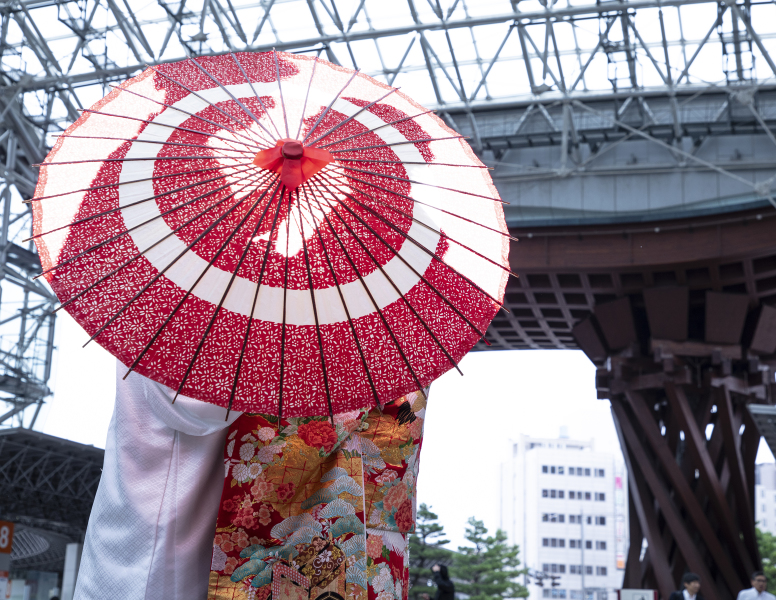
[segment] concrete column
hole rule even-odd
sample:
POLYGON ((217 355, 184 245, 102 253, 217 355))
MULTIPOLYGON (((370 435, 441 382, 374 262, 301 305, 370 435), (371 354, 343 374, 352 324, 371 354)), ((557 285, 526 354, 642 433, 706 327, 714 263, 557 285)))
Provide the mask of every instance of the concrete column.
POLYGON ((62 585, 61 596, 61 600, 72 600, 74 595, 77 578, 81 557, 83 545, 76 543, 71 543, 66 545, 66 551, 62 585))

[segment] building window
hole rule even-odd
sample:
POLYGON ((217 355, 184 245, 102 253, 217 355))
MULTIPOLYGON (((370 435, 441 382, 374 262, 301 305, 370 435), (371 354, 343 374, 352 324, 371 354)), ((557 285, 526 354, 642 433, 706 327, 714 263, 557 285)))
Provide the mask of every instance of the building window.
POLYGON ((551 474, 555 474, 556 472, 556 468, 555 466, 551 466, 550 469, 551 474))
POLYGON ((569 491, 569 499, 574 500, 575 498, 575 492, 573 491, 569 491))
POLYGON ((544 573, 548 573, 550 568, 548 563, 547 565, 546 563, 542 565, 542 570, 544 573))
POLYGON ((592 549, 592 541, 590 540, 586 540, 585 543, 585 548, 588 549, 592 549))
POLYGON ((595 476, 598 477, 605 477, 605 473, 604 469, 595 469, 595 476))
POLYGON ((606 541, 596 541, 596 550, 607 550, 606 541))
POLYGON ((608 593, 605 591, 599 591, 598 593, 597 591, 598 599, 599 600, 608 600, 608 593))
POLYGON ((569 475, 573 476, 577 473, 574 472, 576 471, 575 467, 569 467, 569 475))
POLYGON ((563 499, 564 499, 564 492, 563 490, 559 490, 558 493, 558 498, 563 499))
POLYGON ((550 572, 553 573, 557 573, 558 571, 558 565, 556 564, 551 564, 550 567, 550 572))
POLYGON ((603 566, 600 566, 596 567, 596 575, 602 576, 606 576, 607 574, 607 567, 603 566))
POLYGON ((565 521, 565 515, 561 514, 559 514, 558 517, 558 522, 560 523, 564 523, 565 521))
POLYGON ((558 466, 558 474, 563 475, 564 473, 564 467, 562 466, 558 466))
POLYGON ((595 524, 598 525, 606 525, 606 517, 604 516, 597 516, 595 519, 595 524))
POLYGON ((542 522, 562 523, 566 522, 565 521, 565 515, 561 514, 551 513, 542 513, 542 522))
POLYGON ((590 575, 594 574, 593 573, 593 569, 592 566, 585 566, 585 574, 590 575))
POLYGON ((583 596, 582 591, 580 590, 573 590, 570 592, 570 596, 571 600, 582 600, 583 596))
POLYGON ((591 492, 585 492, 585 500, 591 500, 591 492))
POLYGON ((595 500, 598 501, 605 501, 605 493, 597 493, 599 492, 595 493, 595 500))
POLYGON ((586 476, 590 476, 591 474, 591 470, 589 468, 585 468, 584 472, 585 471, 584 475, 586 476))
POLYGON ((569 522, 572 524, 581 524, 581 516, 579 515, 569 515, 569 522))
POLYGON ((542 546, 545 547, 549 547, 549 538, 543 538, 542 541, 542 546))
POLYGON ((565 574, 566 570, 566 566, 564 564, 560 564, 559 566, 558 564, 558 572, 562 574, 565 574))
POLYGON ((550 547, 557 547, 557 540, 556 538, 552 538, 550 541, 550 547))
POLYGON ((551 590, 549 589, 543 589, 542 594, 544 598, 550 598, 551 592, 551 590))
POLYGON ((569 547, 573 549, 577 549, 581 548, 581 541, 572 539, 570 540, 569 541, 569 547))
POLYGON ((578 565, 571 565, 569 566, 570 574, 575 575, 580 575, 581 573, 581 567, 578 565))
POLYGON ((588 525, 592 524, 592 518, 591 516, 587 516, 586 518, 586 522, 588 525))
POLYGON ((548 466, 544 465, 543 467, 542 465, 542 473, 547 474, 549 470, 548 466))
POLYGON ((549 520, 549 516, 547 513, 543 513, 545 514, 542 514, 542 521, 544 522, 548 522, 549 520))
POLYGON ((546 498, 549 497, 549 490, 543 489, 542 492, 542 497, 546 498))
POLYGON ((557 496, 557 494, 556 490, 550 490, 550 498, 556 498, 557 496))

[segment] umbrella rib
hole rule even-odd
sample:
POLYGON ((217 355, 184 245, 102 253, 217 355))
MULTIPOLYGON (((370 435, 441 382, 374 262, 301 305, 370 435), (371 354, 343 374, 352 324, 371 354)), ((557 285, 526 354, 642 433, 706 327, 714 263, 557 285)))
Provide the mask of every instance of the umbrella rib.
MULTIPOLYGON (((103 216, 149 201, 155 200, 168 195, 173 194, 201 185, 226 178, 225 174, 220 176, 212 178, 194 183, 135 201, 127 204, 123 206, 119 206, 82 218, 48 231, 33 235, 30 239, 36 239, 75 225, 84 223, 103 216)), ((245 168, 235 172, 241 173, 252 170, 250 166, 246 166, 245 168)))
MULTIPOLYGON (((233 401, 235 396, 244 357, 252 327, 253 317, 257 302, 259 293, 262 285, 270 252, 269 242, 268 244, 263 259, 248 321, 248 323, 239 358, 226 415, 227 421, 232 407, 233 401)), ((270 240, 275 231, 278 217, 280 213, 280 208, 281 202, 277 201, 277 206, 270 231, 270 240)), ((275 186, 270 202, 273 202, 281 186, 275 186)))
MULTIPOLYGON (((226 130, 233 134, 244 138, 251 143, 239 142, 246 146, 263 147, 257 140, 238 132, 224 124, 220 124, 207 118, 160 101, 126 88, 121 88, 116 86, 115 89, 126 92, 157 104, 164 107, 181 113, 226 130)), ((208 105, 212 106, 223 113, 221 109, 187 88, 181 84, 178 84, 195 96, 199 98, 208 105)), ((149 124, 156 124, 151 121, 139 119, 149 124)), ((161 73, 152 68, 157 73, 161 73)), ((210 135, 204 132, 205 135, 210 135)))
POLYGON ((353 270, 356 274, 363 288, 369 297, 372 304, 395 345, 418 389, 422 388, 420 382, 405 353, 388 324, 387 320, 354 262, 348 253, 339 235, 324 212, 319 200, 314 192, 312 194, 322 214, 339 245, 345 257, 353 270))
POLYGON ((435 206, 415 199, 411 197, 389 189, 363 180, 354 176, 348 178, 381 190, 416 203, 449 215, 469 223, 483 228, 492 232, 508 238, 513 241, 518 241, 509 234, 490 227, 467 218, 461 215, 439 208, 435 206))
POLYGON ((319 147, 322 148, 327 148, 333 145, 343 143, 350 140, 376 131, 380 129, 422 116, 426 114, 434 112, 433 110, 427 110, 414 116, 408 116, 389 122, 383 124, 371 129, 358 133, 352 135, 336 141, 331 142, 319 147))
POLYGON ((150 250, 194 221, 220 205, 224 202, 235 196, 238 192, 237 191, 228 195, 189 219, 167 234, 149 246, 144 250, 139 252, 134 256, 90 285, 86 288, 69 299, 54 310, 54 313, 65 307, 86 293, 136 260, 144 255, 150 250))
MULTIPOLYGON (((278 57, 277 56, 277 51, 273 49, 273 54, 275 66, 276 76, 281 103, 284 121, 285 124, 286 138, 290 136, 288 124, 288 119, 284 99, 281 82, 278 57)), ((289 191, 289 211, 290 209, 291 197, 289 191)))
MULTIPOLYGON (((135 183, 139 183, 144 182, 190 174, 222 169, 221 165, 191 171, 177 172, 161 175, 157 175, 150 177, 136 180, 103 184, 56 194, 36 197, 23 201, 23 203, 28 204, 34 201, 38 201, 45 200, 77 193, 85 193, 102 189, 135 183)), ((30 237, 22 241, 26 242, 34 238, 30 237)))
MULTIPOLYGON (((54 270, 58 269, 83 256, 91 252, 128 234, 132 231, 149 223, 157 219, 167 215, 195 202, 213 194, 221 191, 233 184, 227 184, 209 192, 202 194, 153 217, 95 245, 69 258, 64 261, 45 270, 32 279, 36 279, 54 270)), ((257 178, 253 175, 248 175, 239 179, 233 183, 238 183, 250 178, 257 178)), ((260 185, 261 182, 250 182, 260 185)))
POLYGON ((229 89, 219 80, 212 75, 193 58, 188 59, 196 65, 199 69, 213 81, 235 101, 254 121, 257 124, 272 138, 272 141, 277 141, 274 137, 264 125, 260 121, 258 117, 254 113, 229 91, 229 89))
MULTIPOLYGON (((124 379, 132 372, 155 342, 178 311, 193 292, 196 287, 215 262, 219 257, 245 221, 250 215, 254 209, 269 190, 265 190, 256 200, 237 226, 229 235, 218 250, 213 256, 194 282, 186 292, 182 298, 173 309, 145 346, 141 352, 135 359, 122 379, 124 379)), ((173 399, 173 404, 180 392, 181 385, 173 399)), ((250 197, 254 192, 250 192, 246 198, 250 197)), ((204 338, 200 343, 204 343, 204 338)), ((192 362, 189 367, 193 366, 192 362)))
MULTIPOLYGON (((181 82, 171 77, 159 70, 155 67, 151 66, 150 69, 164 77, 171 82, 180 87, 201 100, 222 114, 236 123, 242 126, 245 131, 247 131, 253 135, 253 131, 241 120, 220 108, 216 103, 211 102, 181 82)), ((217 126, 222 127, 235 134, 250 140, 251 137, 238 133, 223 125, 216 124, 217 126)), ((262 138, 253 137, 254 143, 262 138)))
POLYGON ((343 149, 332 150, 328 151, 333 154, 383 148, 412 144, 425 143, 449 140, 462 139, 467 139, 467 136, 457 135, 456 136, 452 136, 437 138, 425 138, 414 140, 409 140, 362 147, 354 147, 343 149))
MULTIPOLYGON (((253 83, 245 70, 237 58, 235 54, 230 52, 230 55, 233 59, 242 73, 246 81, 255 95, 276 132, 278 137, 281 138, 282 136, 277 126, 271 116, 260 95, 255 90, 253 83)), ((267 130, 268 134, 273 137, 271 133, 267 130)))
POLYGON ((413 165, 436 166, 443 166, 460 168, 461 167, 469 168, 490 169, 486 165, 466 164, 460 164, 442 163, 419 161, 400 161, 378 160, 362 159, 338 157, 336 160, 339 162, 361 162, 368 163, 391 164, 396 164, 405 165, 409 164, 413 165))
MULTIPOLYGON (((429 335, 439 347, 449 361, 456 369, 462 375, 457 363, 437 337, 430 327, 417 311, 412 305, 393 280, 366 245, 356 234, 347 223, 335 206, 332 206, 327 198, 327 204, 340 220, 361 247, 367 254, 394 289, 397 294, 404 302, 429 335)), ((353 216, 390 250, 393 251, 395 256, 399 254, 369 226, 366 222, 353 212, 350 211, 353 216)), ((321 182, 324 187, 330 195, 336 199, 325 183, 321 182)))
MULTIPOLYGON (((177 390, 173 402, 181 392, 191 372, 209 334, 221 310, 242 265, 249 252, 253 238, 257 235, 259 229, 272 203, 268 202, 260 218, 257 222, 241 256, 237 264, 232 273, 228 283, 200 341, 177 390)), ((266 196, 269 192, 271 188, 267 188, 259 197, 254 204, 246 213, 244 217, 236 227, 232 235, 238 230, 242 228, 259 204, 266 196)), ((221 252, 231 239, 230 237, 222 248, 221 252)))
POLYGON ((401 177, 393 175, 384 174, 374 171, 353 168, 342 165, 337 165, 342 169, 381 177, 409 183, 427 186, 442 190, 449 191, 504 204, 510 204, 501 199, 456 189, 401 177))
MULTIPOLYGON (((114 315, 91 336, 84 346, 93 340, 98 336, 108 327, 136 300, 183 256, 188 252, 223 220, 245 200, 244 198, 237 202, 222 215, 215 220, 202 232, 181 252, 169 263, 161 270, 134 296, 114 315)), ((250 184, 247 184, 237 191, 232 194, 235 195, 240 191, 244 190, 250 184)))
POLYGON ((64 137, 70 139, 95 139, 142 143, 167 145, 172 146, 191 147, 208 149, 213 150, 226 150, 248 154, 255 155, 255 152, 248 150, 242 150, 234 148, 220 148, 203 144, 198 144, 177 142, 173 142, 158 140, 147 140, 136 138, 122 138, 99 136, 88 136, 66 135, 56 137, 64 137))
POLYGON ((392 88, 391 90, 376 100, 362 107, 355 113, 330 129, 307 144, 309 146, 313 146, 319 141, 327 137, 340 128, 352 120, 357 116, 370 108, 394 92, 398 91, 398 88, 392 88))
POLYGON ((311 218, 315 220, 315 224, 311 225, 317 236, 333 279, 336 285, 341 302, 346 315, 348 324, 355 341, 366 375, 377 406, 382 410, 377 391, 366 361, 365 356, 346 302, 337 275, 330 258, 318 225, 318 221, 313 215, 313 208, 307 194, 307 184, 305 183, 302 187, 307 205, 310 212, 311 218))
POLYGON ((350 78, 335 96, 326 108, 321 114, 311 129, 307 133, 301 141, 302 144, 304 144, 308 138, 315 130, 328 113, 333 105, 344 91, 349 85, 355 77, 359 74, 360 70, 356 69, 350 78))
MULTIPOLYGON (((261 148, 263 147, 252 142, 250 144, 237 140, 227 138, 214 134, 199 130, 172 125, 164 123, 152 123, 155 126, 164 127, 178 131, 183 131, 190 133, 201 135, 218 139, 228 142, 238 143, 248 147, 261 148)), ((80 112, 93 114, 136 121, 147 124, 152 124, 148 120, 130 116, 111 113, 107 113, 90 109, 79 109, 80 112)), ((191 115, 205 122, 211 122, 197 115, 191 115)), ((174 109, 185 114, 192 114, 180 109, 174 109)))
POLYGON ((284 189, 281 193, 281 203, 283 196, 283 192, 287 192, 289 200, 286 216, 287 222, 285 264, 283 292, 282 320, 281 327, 281 343, 280 362, 279 385, 278 416, 278 431, 280 431, 282 417, 283 401, 283 389, 285 373, 285 353, 286 331, 287 303, 289 260, 288 254, 291 210, 291 192, 283 185, 284 189))
MULTIPOLYGON (((415 245, 421 249, 434 259, 440 262, 460 277, 466 281, 481 293, 488 297, 502 309, 509 312, 500 302, 470 279, 443 261, 434 253, 406 233, 395 227, 395 225, 385 218, 381 217, 390 226, 398 231, 415 245)), ((506 270, 506 268, 473 250, 443 233, 429 226, 416 218, 411 216, 397 208, 372 196, 363 190, 358 190, 372 200, 408 218, 438 235, 442 236, 481 257, 491 262, 500 268, 506 270)), ((355 202, 366 209, 371 210, 368 206, 359 201, 354 196, 348 196, 355 202)))
MULTIPOLYGON (((420 273, 403 257, 391 246, 389 246, 392 252, 409 268, 457 314, 478 334, 484 338, 485 334, 475 325, 439 290, 430 283, 424 275, 420 273)), ((424 249, 427 253, 431 254, 429 250, 400 229, 392 222, 369 207, 359 202, 352 196, 342 191, 341 192, 346 196, 370 212, 370 213, 379 218, 388 226, 415 245, 424 249)), ((338 200, 338 202, 350 212, 354 214, 351 208, 344 203, 338 200)), ((388 245, 386 241, 378 235, 374 234, 386 245, 388 245)), ((458 275, 460 275, 456 270, 449 266, 445 265, 458 275)), ((437 256, 434 252, 433 256, 437 256)))
POLYGON ((314 59, 313 67, 310 79, 308 83, 305 99, 299 123, 298 129, 296 133, 295 139, 298 139, 300 134, 304 119, 305 114, 313 79, 315 74, 319 58, 317 55, 314 59))
POLYGON ((320 353, 321 365, 327 399, 328 408, 333 427, 333 412, 330 388, 326 366, 323 343, 318 316, 317 307, 313 285, 312 273, 310 266, 310 260, 304 233, 302 222, 301 203, 299 197, 299 193, 297 188, 296 196, 299 219, 299 231, 302 241, 308 281, 308 285, 310 293, 315 323, 315 329, 320 353))
MULTIPOLYGON (((153 161, 180 160, 201 160, 222 158, 236 160, 244 160, 245 156, 226 156, 204 155, 201 156, 191 155, 190 156, 170 157, 149 157, 127 158, 90 159, 75 161, 52 162, 30 165, 34 167, 42 167, 79 164, 85 164, 99 162, 103 163, 118 162, 153 161)), ((253 164, 251 163, 239 163, 242 164, 253 164)))

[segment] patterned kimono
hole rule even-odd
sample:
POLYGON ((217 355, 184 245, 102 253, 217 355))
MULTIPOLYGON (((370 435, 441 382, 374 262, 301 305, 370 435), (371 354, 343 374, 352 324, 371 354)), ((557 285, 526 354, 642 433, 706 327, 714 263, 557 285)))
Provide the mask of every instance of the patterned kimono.
POLYGON ((426 403, 421 393, 412 393, 379 410, 360 410, 334 415, 334 428, 326 417, 284 418, 278 426, 277 417, 243 414, 229 429, 225 451, 225 478, 213 549, 208 600, 407 600, 409 554, 406 534, 414 529, 416 502, 416 485, 426 403))

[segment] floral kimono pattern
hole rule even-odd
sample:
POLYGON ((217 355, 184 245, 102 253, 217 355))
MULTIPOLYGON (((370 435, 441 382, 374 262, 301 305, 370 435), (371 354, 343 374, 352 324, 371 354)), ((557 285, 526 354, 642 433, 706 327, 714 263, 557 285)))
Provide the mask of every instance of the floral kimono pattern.
POLYGON ((358 410, 334 415, 334 425, 325 417, 285 418, 279 423, 275 416, 243 414, 229 429, 225 451, 225 479, 214 541, 208 600, 407 600, 409 559, 406 534, 414 530, 416 507, 416 483, 427 398, 415 391, 380 409, 358 410))

